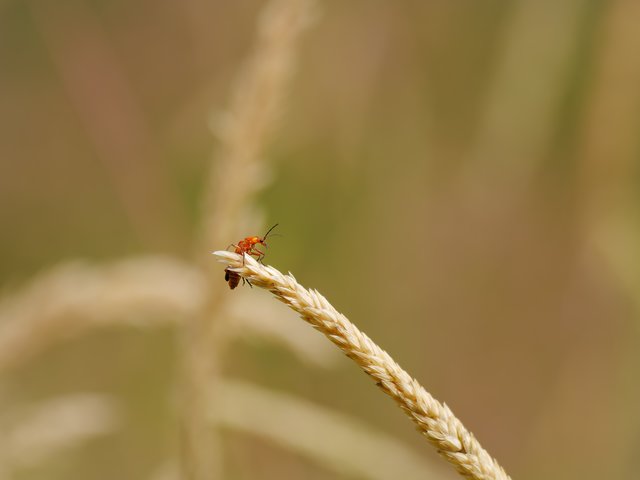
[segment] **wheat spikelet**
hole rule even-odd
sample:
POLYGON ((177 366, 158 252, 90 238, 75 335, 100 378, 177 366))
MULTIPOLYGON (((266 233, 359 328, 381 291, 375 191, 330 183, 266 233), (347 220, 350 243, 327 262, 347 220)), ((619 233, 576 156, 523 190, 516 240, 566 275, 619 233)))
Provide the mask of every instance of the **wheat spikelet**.
POLYGON ((304 289, 291 274, 285 275, 273 267, 260 264, 249 256, 242 257, 228 251, 218 251, 213 254, 221 261, 231 265, 236 271, 255 286, 267 289, 281 301, 300 314, 302 318, 322 333, 372 377, 383 391, 392 397, 445 459, 451 463, 462 475, 470 479, 485 480, 493 479, 506 480, 510 478, 494 459, 484 450, 476 439, 453 414, 449 408, 436 400, 383 350, 342 315, 317 291, 304 289))

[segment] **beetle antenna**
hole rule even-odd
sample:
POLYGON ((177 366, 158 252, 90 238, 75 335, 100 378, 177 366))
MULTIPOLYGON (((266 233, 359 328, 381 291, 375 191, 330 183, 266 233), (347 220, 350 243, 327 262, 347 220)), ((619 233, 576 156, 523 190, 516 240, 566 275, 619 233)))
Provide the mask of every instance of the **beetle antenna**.
POLYGON ((269 234, 274 228, 278 226, 278 223, 277 223, 271 227, 262 238, 263 241, 266 240, 266 239, 269 234))

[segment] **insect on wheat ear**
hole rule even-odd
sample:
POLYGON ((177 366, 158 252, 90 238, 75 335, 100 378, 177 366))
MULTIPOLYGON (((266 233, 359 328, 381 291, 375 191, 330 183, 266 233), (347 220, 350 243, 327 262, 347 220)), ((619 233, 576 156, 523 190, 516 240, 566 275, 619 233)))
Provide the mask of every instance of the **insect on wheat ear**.
POLYGON ((265 253, 257 248, 258 243, 266 248, 267 247, 266 240, 272 230, 278 226, 277 222, 267 231, 263 237, 254 236, 246 237, 235 244, 230 245, 235 247, 235 253, 245 256, 245 254, 256 257, 257 261, 261 262, 265 255, 265 253))
MULTIPOLYGON (((250 255, 255 257, 258 262, 262 263, 265 253, 257 248, 258 244, 262 245, 267 248, 266 240, 269 235, 278 225, 277 223, 270 228, 269 228, 263 237, 254 236, 246 237, 238 242, 237 244, 231 244, 234 248, 235 253, 242 255, 244 265, 244 255, 250 255)), ((238 285, 241 278, 244 286, 245 281, 251 286, 250 282, 242 277, 236 272, 227 267, 225 270, 225 281, 228 282, 230 289, 235 289, 238 285)))

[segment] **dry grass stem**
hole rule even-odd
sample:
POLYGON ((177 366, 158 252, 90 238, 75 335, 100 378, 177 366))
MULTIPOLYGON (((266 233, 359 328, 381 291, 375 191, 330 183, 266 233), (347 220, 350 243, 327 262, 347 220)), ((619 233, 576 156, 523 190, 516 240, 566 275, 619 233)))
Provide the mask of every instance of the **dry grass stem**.
MULTIPOLYGON (((116 326, 155 328, 171 325, 182 325, 184 320, 192 318, 200 311, 205 299, 204 276, 195 268, 178 260, 159 256, 148 256, 102 265, 78 261, 62 264, 38 275, 22 288, 10 292, 0 300, 0 372, 7 371, 31 360, 56 343, 74 338, 95 329, 116 326)), ((224 315, 230 318, 226 338, 231 341, 238 337, 257 337, 278 343, 315 366, 328 366, 335 360, 334 353, 327 345, 301 325, 299 329, 289 327, 274 309, 274 305, 252 295, 245 296, 236 294, 225 306, 224 315), (264 312, 257 317, 255 311, 264 312)))
POLYGON ((44 41, 42 45, 48 49, 50 61, 65 92, 97 154, 96 158, 101 161, 113 189, 130 221, 130 225, 144 243, 164 250, 175 246, 181 239, 186 217, 176 207, 180 204, 168 170, 164 168, 163 153, 158 147, 144 105, 128 75, 128 71, 109 31, 104 24, 94 5, 87 2, 68 2, 63 5, 53 2, 26 2, 24 6, 29 12, 31 21, 44 41), (94 94, 97 87, 101 95, 94 94))
POLYGON ((272 0, 265 7, 259 19, 255 48, 250 58, 236 80, 231 103, 226 111, 214 118, 212 127, 220 142, 220 150, 216 155, 216 168, 212 169, 203 207, 205 223, 203 227, 202 244, 205 252, 212 245, 223 243, 240 236, 242 229, 250 225, 240 225, 238 219, 246 218, 254 195, 265 185, 266 174, 264 162, 265 150, 277 126, 285 94, 289 87, 299 35, 309 24, 315 4, 315 0, 272 0))
POLYGON ((448 461, 464 476, 470 479, 484 480, 495 479, 505 480, 510 478, 494 459, 484 450, 476 439, 453 414, 447 406, 437 401, 384 351, 341 314, 317 291, 304 289, 291 274, 285 275, 273 267, 260 264, 248 256, 243 257, 227 251, 218 251, 213 254, 221 261, 232 266, 240 275, 251 281, 254 286, 267 289, 281 301, 300 314, 302 318, 322 333, 373 378, 382 390, 393 398, 444 458, 448 461))
POLYGON ((121 420, 114 401, 105 395, 88 393, 65 396, 39 403, 5 415, 0 421, 3 433, 0 439, 1 463, 14 469, 36 465, 45 458, 59 454, 61 450, 69 449, 97 436, 110 433, 118 427, 121 420))
MULTIPOLYGON (((214 127, 221 144, 215 168, 211 169, 203 203, 203 220, 200 252, 207 251, 210 247, 239 237, 242 227, 239 219, 253 218, 251 210, 253 197, 265 182, 263 159, 265 148, 275 128, 294 62, 298 36, 308 24, 314 0, 272 0, 265 6, 259 21, 254 53, 235 83, 233 99, 227 111, 219 118, 214 127)), ((206 419, 210 401, 215 392, 215 380, 220 369, 218 359, 223 356, 224 341, 219 331, 225 328, 221 318, 224 308, 217 281, 218 273, 211 270, 210 262, 203 261, 201 266, 208 271, 208 294, 203 308, 190 323, 186 332, 184 350, 184 411, 182 445, 182 466, 184 479, 197 480, 209 480, 222 477, 222 461, 216 439, 206 419)))
POLYGON ((105 266, 99 266, 81 262, 75 262, 61 265, 37 277, 26 286, 0 301, 0 372, 28 360, 56 341, 72 337, 99 326, 121 324, 145 326, 167 324, 183 318, 192 317, 201 307, 204 297, 204 287, 203 276, 194 268, 177 260, 161 257, 142 257, 123 261, 105 266))
POLYGON ((394 439, 372 429, 349 417, 288 394, 274 392, 245 382, 226 380, 220 384, 219 406, 211 411, 212 419, 227 427, 262 437, 316 462, 323 467, 349 477, 376 480, 385 480, 396 478, 407 480, 435 479, 441 477, 436 470, 418 455, 394 439))
POLYGON ((579 155, 582 160, 580 173, 581 189, 593 246, 602 253, 638 311, 640 311, 640 257, 637 246, 640 240, 640 226, 637 197, 638 145, 637 139, 640 98, 640 92, 637 87, 640 77, 640 58, 636 53, 640 47, 635 20, 640 14, 640 2, 618 2, 611 5, 607 14, 600 47, 597 68, 581 133, 582 144, 579 155))
POLYGON ((580 0, 572 0, 555 4, 557 8, 550 9, 542 2, 531 1, 519 2, 513 5, 502 45, 504 49, 501 53, 486 102, 486 106, 468 167, 462 170, 464 177, 470 185, 476 185, 479 178, 496 176, 498 171, 501 178, 507 175, 509 184, 517 191, 528 182, 551 139, 555 124, 553 120, 566 80, 570 76, 571 56, 576 50, 580 15, 575 13, 584 5, 580 0), (545 25, 545 34, 540 36, 540 25, 545 25), (532 71, 536 72, 534 83, 531 78, 532 71))

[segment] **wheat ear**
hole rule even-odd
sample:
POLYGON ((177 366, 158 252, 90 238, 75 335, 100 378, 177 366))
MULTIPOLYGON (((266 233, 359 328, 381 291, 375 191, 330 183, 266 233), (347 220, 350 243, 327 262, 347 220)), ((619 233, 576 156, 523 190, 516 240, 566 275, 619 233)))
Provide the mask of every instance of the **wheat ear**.
POLYGON ((449 408, 436 400, 383 350, 334 308, 321 294, 314 290, 308 290, 301 286, 291 274, 285 275, 273 267, 262 265, 249 256, 242 256, 226 251, 215 251, 214 255, 221 261, 228 264, 253 285, 269 290, 278 299, 301 315, 302 319, 321 332, 376 381, 378 386, 395 400, 402 409, 416 424, 418 428, 437 449, 440 454, 456 468, 459 473, 470 479, 484 480, 495 479, 506 480, 510 478, 494 459, 484 450, 476 439, 453 414, 449 408))

